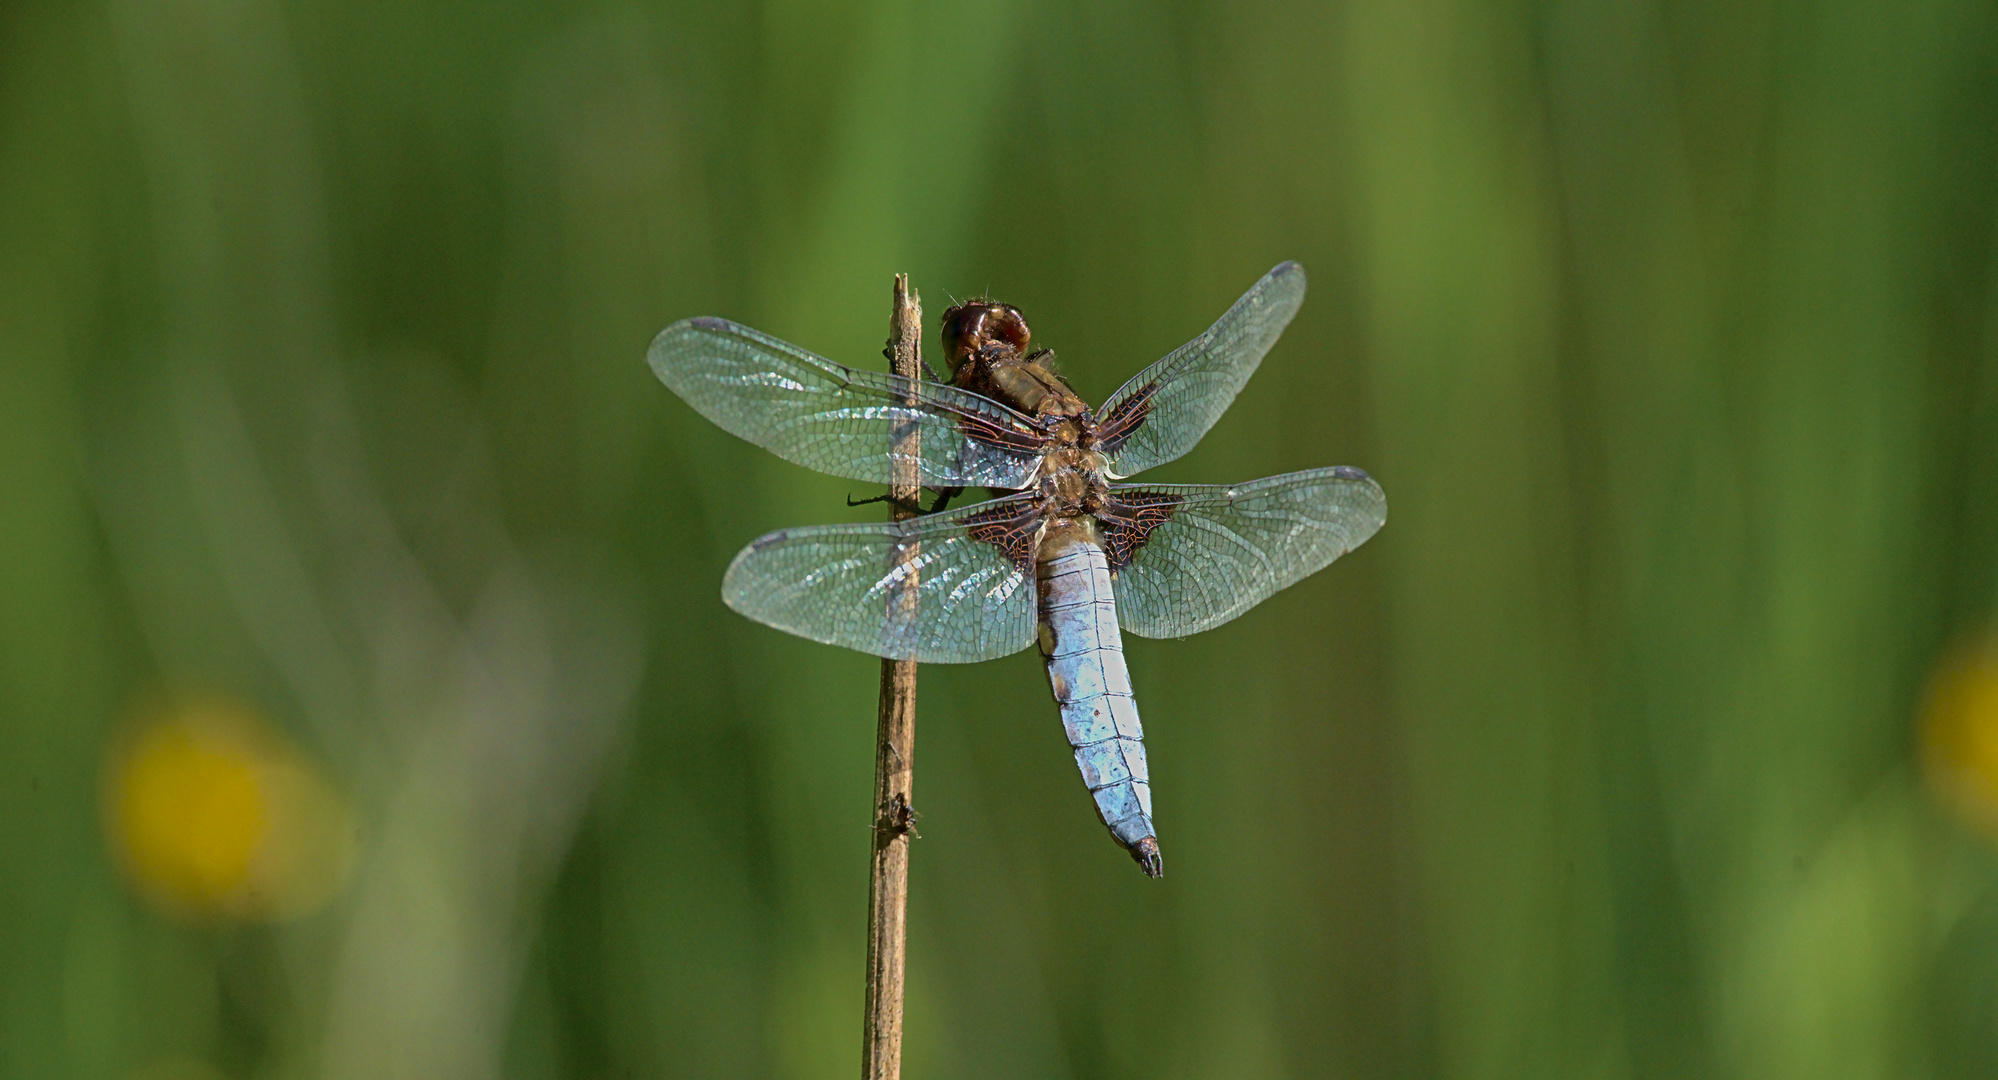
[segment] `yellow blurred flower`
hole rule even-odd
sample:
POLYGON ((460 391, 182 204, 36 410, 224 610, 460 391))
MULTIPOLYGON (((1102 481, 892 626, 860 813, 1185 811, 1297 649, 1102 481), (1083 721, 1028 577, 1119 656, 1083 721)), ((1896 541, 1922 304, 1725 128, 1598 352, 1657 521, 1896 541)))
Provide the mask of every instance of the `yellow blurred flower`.
POLYGON ((1933 679, 1923 713, 1920 734, 1923 763, 1930 784, 1945 803, 1975 826, 1998 838, 1998 642, 1988 642, 1945 663, 1933 679))
POLYGON ((218 916, 247 920, 279 920, 304 915, 324 905, 343 883, 353 855, 352 826, 343 799, 291 745, 247 709, 213 701, 178 704, 128 728, 112 741, 105 768, 105 819, 111 845, 138 891, 172 913, 190 916, 218 916))

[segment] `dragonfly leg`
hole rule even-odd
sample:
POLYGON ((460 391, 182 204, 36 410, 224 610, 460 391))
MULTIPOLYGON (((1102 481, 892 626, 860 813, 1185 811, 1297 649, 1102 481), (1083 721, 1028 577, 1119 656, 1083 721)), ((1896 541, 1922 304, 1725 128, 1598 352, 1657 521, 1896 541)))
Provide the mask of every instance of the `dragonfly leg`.
MULTIPOLYGON (((918 356, 917 360, 920 370, 920 381, 943 384, 947 384, 949 380, 940 378, 935 369, 931 367, 926 358, 918 356)), ((883 356, 892 363, 895 359, 893 341, 883 349, 883 356)))
POLYGON ((921 516, 941 512, 953 498, 964 490, 961 486, 948 488, 934 489, 936 497, 930 508, 926 510, 921 507, 919 499, 910 501, 898 500, 887 494, 858 500, 849 495, 846 502, 849 507, 856 507, 886 502, 917 516, 921 516))
POLYGON ((885 494, 874 497, 856 500, 850 494, 846 500, 846 505, 850 507, 857 507, 886 502, 913 515, 919 515, 923 513, 919 501, 913 500, 908 501, 897 499, 890 495, 885 494))

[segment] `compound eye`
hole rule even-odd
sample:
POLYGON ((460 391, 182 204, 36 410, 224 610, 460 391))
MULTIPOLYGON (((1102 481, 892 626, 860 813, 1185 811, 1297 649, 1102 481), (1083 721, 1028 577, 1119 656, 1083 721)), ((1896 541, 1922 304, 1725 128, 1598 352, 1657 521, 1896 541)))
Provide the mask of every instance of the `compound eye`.
POLYGON ((982 301, 970 301, 947 310, 943 319, 941 334, 946 354, 954 369, 962 364, 965 358, 992 344, 1003 344, 1024 354, 1031 334, 1018 310, 1008 305, 982 301))

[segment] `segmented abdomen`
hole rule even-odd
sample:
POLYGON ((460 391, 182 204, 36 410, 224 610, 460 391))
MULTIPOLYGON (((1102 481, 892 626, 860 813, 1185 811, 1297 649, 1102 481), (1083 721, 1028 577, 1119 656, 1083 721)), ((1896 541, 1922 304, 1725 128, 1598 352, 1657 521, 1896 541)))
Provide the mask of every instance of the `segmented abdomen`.
POLYGON ((1160 876, 1162 866, 1154 830, 1148 774, 1139 719, 1124 658, 1109 568, 1101 545, 1085 539, 1067 544, 1059 553, 1039 563, 1041 647, 1056 702, 1078 766, 1104 823, 1150 877, 1160 876))

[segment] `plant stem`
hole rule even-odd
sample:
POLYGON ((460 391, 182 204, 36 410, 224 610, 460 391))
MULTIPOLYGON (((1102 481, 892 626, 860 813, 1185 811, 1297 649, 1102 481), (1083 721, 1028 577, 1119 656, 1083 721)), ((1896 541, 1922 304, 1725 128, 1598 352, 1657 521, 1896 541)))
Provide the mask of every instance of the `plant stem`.
MULTIPOLYGON (((900 1074, 906 940, 906 910, 912 811, 910 806, 917 664, 914 660, 882 660, 878 716, 873 849, 869 912, 868 960, 863 1080, 898 1080, 900 1074)), ((896 275, 888 352, 893 372, 915 383, 920 373, 921 310, 919 296, 908 288, 907 275, 896 275)), ((897 433, 889 503, 892 521, 911 517, 920 492, 918 428, 912 422, 897 433)), ((911 571, 891 601, 913 616, 916 576, 911 571)), ((897 560, 905 563, 917 557, 914 545, 898 549, 897 560)))

